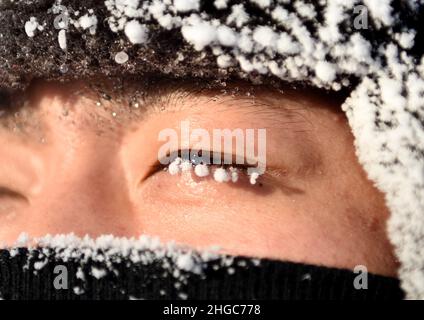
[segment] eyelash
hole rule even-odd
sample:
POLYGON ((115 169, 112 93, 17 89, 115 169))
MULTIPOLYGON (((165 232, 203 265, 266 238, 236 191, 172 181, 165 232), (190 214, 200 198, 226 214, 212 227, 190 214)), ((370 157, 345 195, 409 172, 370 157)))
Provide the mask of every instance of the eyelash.
MULTIPOLYGON (((191 150, 187 153, 185 153, 180 150, 177 157, 167 165, 158 165, 161 169, 166 171, 173 176, 184 172, 193 171, 196 176, 200 178, 204 178, 212 176, 215 181, 221 183, 231 182, 236 183, 239 179, 241 175, 248 177, 251 185, 255 185, 260 175, 259 173, 254 171, 250 174, 248 174, 248 170, 249 166, 243 165, 204 164, 201 162, 196 163, 196 159, 185 159, 180 155, 185 154, 191 154, 191 150)), ((210 152, 211 155, 214 152, 210 152)), ((213 161, 209 162, 213 164, 213 161)))

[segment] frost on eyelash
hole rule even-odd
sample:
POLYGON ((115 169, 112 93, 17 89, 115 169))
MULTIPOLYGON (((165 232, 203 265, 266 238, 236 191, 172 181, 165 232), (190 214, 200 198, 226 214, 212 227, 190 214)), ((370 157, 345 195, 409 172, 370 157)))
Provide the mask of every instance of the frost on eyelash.
MULTIPOLYGON (((177 157, 170 163, 166 169, 170 175, 175 175, 179 174, 183 172, 188 172, 194 170, 195 175, 201 178, 206 177, 210 175, 213 170, 212 175, 215 181, 220 183, 224 183, 229 182, 236 183, 239 179, 239 169, 235 168, 231 166, 227 168, 220 167, 212 170, 210 170, 210 165, 204 164, 192 164, 190 161, 177 157)), ((255 185, 257 181, 261 174, 259 170, 255 170, 251 167, 250 170, 245 169, 249 177, 250 184, 255 185)))

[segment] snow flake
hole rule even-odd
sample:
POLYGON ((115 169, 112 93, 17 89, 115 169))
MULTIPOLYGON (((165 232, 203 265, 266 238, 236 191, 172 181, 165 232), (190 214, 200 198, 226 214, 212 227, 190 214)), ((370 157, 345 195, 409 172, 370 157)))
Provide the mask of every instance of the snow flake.
POLYGON ((233 5, 231 8, 232 12, 231 13, 227 18, 226 23, 230 25, 234 24, 239 28, 240 28, 244 25, 249 22, 249 16, 245 10, 244 5, 242 4, 236 4, 238 5, 233 5))
POLYGON ((271 27, 267 26, 257 26, 253 33, 253 38, 256 42, 265 47, 274 47, 277 39, 277 35, 271 27))
POLYGON ((37 21, 37 18, 33 17, 31 17, 30 20, 25 23, 25 31, 27 35, 27 36, 31 38, 35 36, 35 32, 37 29, 39 25, 37 21))
POLYGON ((194 11, 198 11, 200 7, 200 0, 174 0, 174 6, 177 11, 182 12, 194 11))
POLYGON ((333 82, 336 77, 336 65, 333 64, 326 61, 319 61, 316 66, 315 72, 316 72, 317 77, 323 81, 324 82, 333 82))
POLYGON ((221 10, 222 9, 226 9, 228 5, 228 0, 215 0, 214 3, 214 4, 216 8, 221 10))
POLYGON ((125 28, 125 34, 131 43, 136 44, 142 44, 148 41, 148 29, 147 27, 136 20, 131 20, 130 22, 126 23, 125 28))
POLYGON ((195 174, 200 177, 205 177, 209 175, 209 170, 208 165, 204 164, 199 164, 195 166, 195 174))
POLYGON ((195 50, 200 51, 206 46, 211 44, 215 41, 217 36, 216 33, 216 28, 208 22, 199 22, 192 25, 183 26, 181 31, 184 38, 190 43, 194 46, 195 50))
POLYGON ((221 45, 230 47, 234 46, 237 42, 237 35, 230 27, 226 26, 219 26, 217 30, 217 38, 219 42, 221 45))
POLYGON ((84 30, 89 29, 89 32, 94 35, 96 32, 98 21, 96 16, 94 15, 85 14, 85 15, 79 18, 78 22, 80 27, 84 30))
POLYGON ((126 63, 129 59, 129 57, 127 53, 123 51, 119 52, 115 55, 115 59, 114 57, 116 63, 121 64, 122 64, 126 63))
POLYGON ((67 43, 66 30, 60 30, 58 34, 58 40, 60 48, 64 51, 68 50, 67 49, 67 43))
POLYGON ((214 172, 214 177, 215 181, 222 183, 223 182, 228 182, 230 179, 230 177, 226 169, 222 168, 217 168, 214 172))

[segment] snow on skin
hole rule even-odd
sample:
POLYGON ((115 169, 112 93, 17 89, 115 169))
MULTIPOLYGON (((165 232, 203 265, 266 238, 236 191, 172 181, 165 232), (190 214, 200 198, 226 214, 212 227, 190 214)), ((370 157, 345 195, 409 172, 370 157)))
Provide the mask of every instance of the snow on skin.
POLYGON ((15 243, 15 246, 18 247, 24 247, 28 244, 29 240, 29 235, 27 233, 23 232, 19 235, 19 236, 15 243))

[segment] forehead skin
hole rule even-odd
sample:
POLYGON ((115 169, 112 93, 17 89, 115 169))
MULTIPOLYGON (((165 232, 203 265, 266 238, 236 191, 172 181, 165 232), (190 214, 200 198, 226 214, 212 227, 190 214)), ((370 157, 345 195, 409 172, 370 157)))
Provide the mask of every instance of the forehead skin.
POLYGON ((241 82, 228 82, 200 80, 175 80, 151 77, 142 80, 129 78, 123 79, 92 78, 84 80, 63 83, 35 80, 27 91, 13 94, 7 107, 0 104, 1 115, 0 122, 1 126, 23 133, 40 128, 40 123, 34 115, 38 111, 36 107, 47 97, 53 97, 61 105, 64 116, 75 108, 76 102, 86 102, 85 113, 87 117, 97 115, 104 120, 108 119, 125 125, 132 121, 137 120, 149 113, 173 112, 182 108, 191 109, 198 103, 198 99, 202 98, 202 103, 211 100, 217 105, 223 103, 237 110, 238 107, 246 108, 250 105, 252 110, 261 110, 268 109, 272 115, 273 110, 286 110, 292 112, 303 109, 313 103, 314 108, 325 108, 337 113, 341 112, 339 106, 345 96, 335 93, 325 95, 315 89, 309 88, 302 88, 296 89, 292 86, 282 86, 278 89, 268 86, 256 86, 241 82), (111 117, 114 113, 119 117, 111 117))

